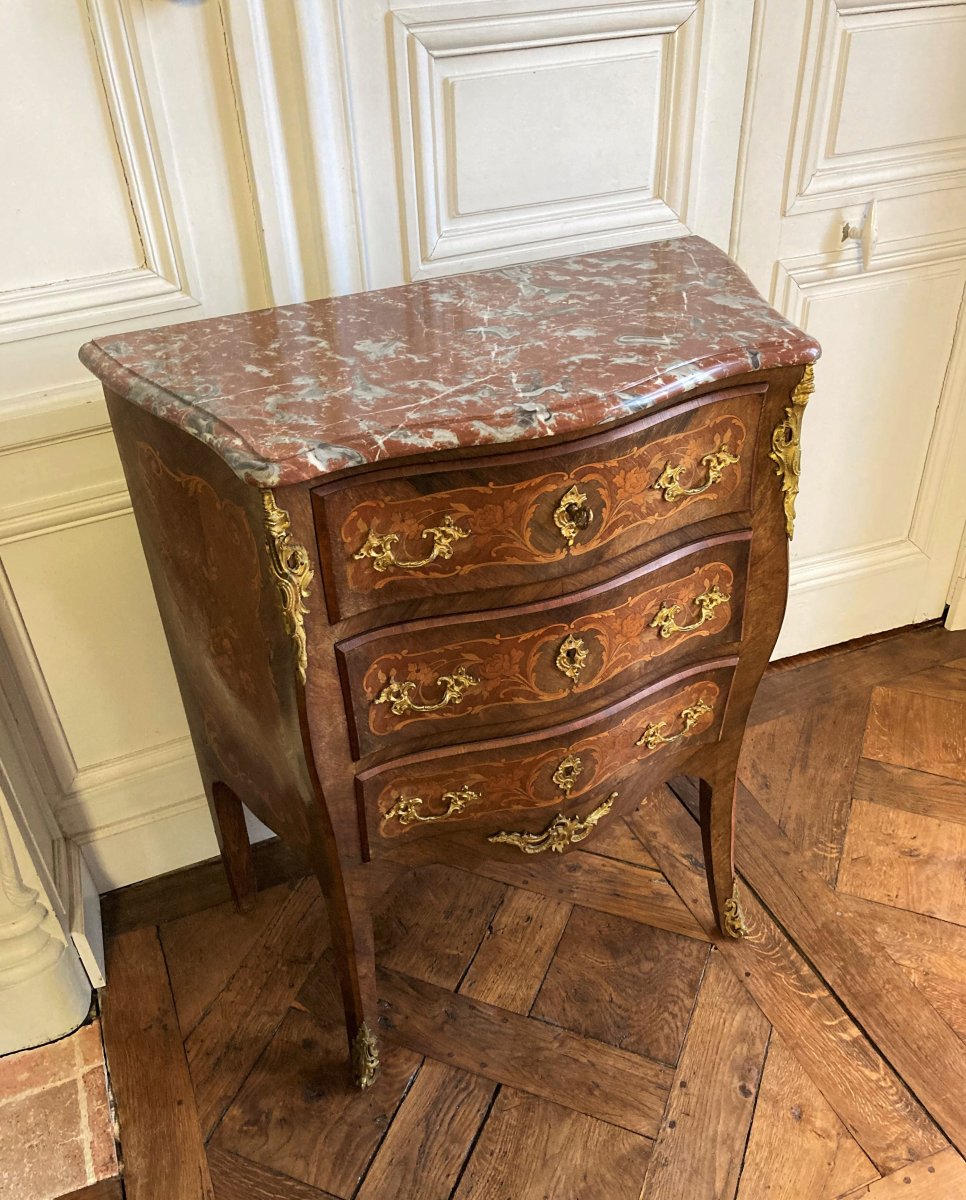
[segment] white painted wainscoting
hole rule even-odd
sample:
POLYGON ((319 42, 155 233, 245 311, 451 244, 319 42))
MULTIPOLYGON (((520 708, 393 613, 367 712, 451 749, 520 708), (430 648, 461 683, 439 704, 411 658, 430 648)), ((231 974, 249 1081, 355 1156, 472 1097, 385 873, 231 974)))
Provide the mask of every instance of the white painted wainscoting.
POLYGON ((79 346, 97 331, 130 329, 262 305, 270 301, 265 260, 217 4, 142 3, 138 0, 2 0, 0 55, 0 159, 4 164, 0 198, 0 666, 0 722, 5 708, 37 779, 33 788, 24 774, 12 780, 19 809, 54 826, 48 887, 67 913, 71 880, 52 871, 56 856, 83 854, 101 891, 212 854, 214 844, 176 688, 100 390, 76 359, 79 346))
POLYGON ((97 334, 695 231, 730 250, 767 296, 826 345, 806 426, 790 608, 778 652, 786 654, 941 614, 955 573, 966 511, 966 371, 961 316, 966 264, 966 3, 835 0, 260 0, 2 0, 5 37, 0 42, 4 179, 0 194, 0 644, 0 697, 43 768, 38 781, 58 843, 81 851, 102 891, 212 855, 215 842, 100 392, 76 361, 77 346, 97 334), (841 241, 844 223, 868 230, 874 200, 878 239, 841 241))

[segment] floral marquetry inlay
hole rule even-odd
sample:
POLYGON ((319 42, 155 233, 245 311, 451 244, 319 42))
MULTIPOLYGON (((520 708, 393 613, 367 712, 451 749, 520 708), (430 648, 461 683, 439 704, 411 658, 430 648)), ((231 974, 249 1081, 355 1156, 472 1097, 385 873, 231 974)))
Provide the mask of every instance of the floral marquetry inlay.
POLYGON ((721 694, 730 681, 730 671, 720 670, 650 700, 622 702, 617 714, 578 734, 569 733, 563 741, 552 736, 521 738, 519 747, 503 748, 490 759, 484 751, 473 753, 465 748, 458 754, 404 767, 386 766, 364 776, 364 789, 384 816, 378 823, 378 837, 390 839, 404 835, 414 823, 428 819, 444 820, 456 829, 462 820, 477 821, 492 812, 545 807, 561 803, 561 795, 575 801, 656 752, 639 749, 640 731, 650 724, 661 728, 682 727, 681 712, 693 711, 696 715, 688 725, 687 736, 691 744, 712 734, 722 711, 721 694), (443 797, 433 802, 434 813, 424 815, 423 800, 400 800, 409 797, 443 797), (463 781, 460 792, 452 791, 454 778, 463 781))
MULTIPOLYGON (((745 565, 746 546, 740 542, 729 554, 707 560, 678 577, 635 590, 620 590, 611 605, 598 599, 596 610, 572 619, 567 625, 547 621, 548 612, 537 627, 506 634, 501 627, 488 634, 485 621, 477 620, 455 632, 410 635, 404 647, 395 638, 392 651, 377 655, 368 662, 359 692, 359 710, 370 733, 380 736, 396 732, 415 721, 464 721, 470 714, 480 718, 499 705, 549 703, 572 694, 576 685, 600 687, 628 672, 638 672, 657 657, 677 654, 694 638, 706 641, 732 636, 736 613, 731 598, 745 565), (675 624, 688 616, 688 628, 675 624), (663 633, 670 620, 673 636, 663 633)), ((352 653, 364 660, 367 654, 361 649, 352 653)))

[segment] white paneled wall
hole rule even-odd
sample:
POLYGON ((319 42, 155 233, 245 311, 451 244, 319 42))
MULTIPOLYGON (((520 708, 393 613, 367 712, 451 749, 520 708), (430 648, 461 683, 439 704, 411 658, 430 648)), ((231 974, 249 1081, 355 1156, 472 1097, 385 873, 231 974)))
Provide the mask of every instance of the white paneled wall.
MULTIPOLYGON (((101 888, 137 879, 211 853, 214 846, 182 712, 100 389, 77 362, 77 349, 95 333, 213 314, 266 303, 265 268, 217 6, 144 3, 134 0, 2 0, 0 50, 0 375, 0 632, 10 663, 0 675, 1 698, 45 748, 48 769, 35 797, 15 797, 26 810, 46 801, 58 827, 85 852, 101 888)), ((53 883, 66 895, 52 850, 53 883)))
POLYGON ((941 612, 962 534, 966 497, 963 338, 958 326, 966 272, 966 97, 960 64, 966 51, 966 5, 822 0, 283 0, 0 0, 0 162, 0 636, 13 667, 0 682, 3 696, 46 749, 49 801, 59 827, 84 850, 102 889, 132 881, 212 854, 215 844, 102 401, 76 360, 77 346, 94 334, 694 231, 731 250, 762 290, 827 346, 808 419, 791 604, 781 646, 785 654, 941 612), (861 224, 876 201, 878 243, 842 242, 842 223, 861 224))

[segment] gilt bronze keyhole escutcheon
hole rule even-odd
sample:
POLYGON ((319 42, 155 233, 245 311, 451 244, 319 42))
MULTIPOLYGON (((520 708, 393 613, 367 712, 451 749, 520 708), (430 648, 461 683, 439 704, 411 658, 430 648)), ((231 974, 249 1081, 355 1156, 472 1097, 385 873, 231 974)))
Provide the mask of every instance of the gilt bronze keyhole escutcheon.
POLYGON ((554 512, 554 522, 562 537, 566 540, 568 547, 573 547, 578 533, 588 528, 593 520, 594 514, 587 504, 588 496, 575 485, 566 492, 559 502, 554 512))
POLYGON ((589 653, 583 640, 571 633, 560 645, 555 660, 555 666, 576 685, 583 670, 589 653))

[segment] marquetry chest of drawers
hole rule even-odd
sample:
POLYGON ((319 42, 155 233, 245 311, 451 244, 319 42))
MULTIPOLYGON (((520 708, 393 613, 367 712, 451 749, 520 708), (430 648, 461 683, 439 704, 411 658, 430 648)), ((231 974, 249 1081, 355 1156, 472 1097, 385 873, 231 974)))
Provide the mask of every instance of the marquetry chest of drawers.
POLYGON ((743 932, 731 853, 736 764, 750 704, 782 622, 799 465, 799 428, 819 347, 767 306, 724 253, 691 237, 101 339, 83 347, 81 358, 102 381, 231 886, 240 905, 251 899, 254 877, 241 804, 309 855, 327 898, 355 1079, 365 1087, 379 1066, 367 863, 429 838, 444 862, 450 832, 483 855, 560 855, 639 802, 646 790, 681 772, 699 776, 705 856, 712 903, 725 936, 743 932))

